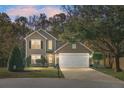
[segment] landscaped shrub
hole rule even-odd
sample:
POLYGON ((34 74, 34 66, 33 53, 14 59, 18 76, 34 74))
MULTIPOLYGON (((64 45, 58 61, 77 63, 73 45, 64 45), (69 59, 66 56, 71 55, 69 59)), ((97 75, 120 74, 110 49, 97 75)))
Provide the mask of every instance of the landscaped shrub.
POLYGON ((47 61, 45 57, 43 56, 41 56, 41 59, 37 59, 36 62, 38 64, 42 64, 42 66, 45 66, 47 63, 47 61))
POLYGON ((100 61, 101 60, 103 59, 103 54, 100 52, 96 52, 93 54, 93 58, 92 56, 93 60, 97 61, 96 62, 95 64, 96 66, 99 65, 100 61))
POLYGON ((26 59, 26 66, 29 67, 31 63, 31 56, 28 56, 26 59))
POLYGON ((36 64, 43 65, 45 62, 42 61, 42 59, 37 59, 36 62, 36 64))
POLYGON ((18 46, 15 46, 12 51, 9 58, 8 63, 8 70, 11 71, 23 71, 25 66, 24 60, 22 56, 21 52, 18 46))
POLYGON ((103 59, 103 54, 100 52, 95 52, 93 55, 93 59, 95 60, 99 60, 103 59))

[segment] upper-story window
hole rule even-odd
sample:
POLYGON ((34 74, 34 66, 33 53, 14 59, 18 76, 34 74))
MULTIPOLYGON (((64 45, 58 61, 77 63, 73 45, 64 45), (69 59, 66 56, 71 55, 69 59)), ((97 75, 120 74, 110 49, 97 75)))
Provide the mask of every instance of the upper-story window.
POLYGON ((48 49, 51 50, 53 49, 52 40, 48 40, 48 49))
POLYGON ((41 49, 43 45, 42 41, 39 39, 31 39, 31 49, 41 49))
POLYGON ((72 49, 76 49, 76 44, 72 44, 72 49))

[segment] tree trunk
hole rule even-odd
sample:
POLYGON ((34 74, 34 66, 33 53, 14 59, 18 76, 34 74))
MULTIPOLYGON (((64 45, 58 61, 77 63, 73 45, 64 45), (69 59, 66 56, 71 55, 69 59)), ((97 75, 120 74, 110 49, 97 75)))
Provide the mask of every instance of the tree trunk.
POLYGON ((113 64, 111 55, 110 53, 108 58, 109 60, 109 68, 113 69, 112 68, 112 64, 113 66, 112 62, 113 64))
POLYGON ((106 55, 104 53, 104 67, 106 67, 106 55))
POLYGON ((117 54, 115 57, 115 72, 119 72, 122 71, 120 67, 120 62, 119 58, 120 58, 117 54))

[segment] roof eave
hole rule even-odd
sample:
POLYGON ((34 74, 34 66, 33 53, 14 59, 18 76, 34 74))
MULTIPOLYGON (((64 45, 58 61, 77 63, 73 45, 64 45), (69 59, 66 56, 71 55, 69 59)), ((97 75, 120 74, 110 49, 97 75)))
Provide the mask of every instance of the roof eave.
POLYGON ((47 34, 54 38, 56 41, 57 39, 57 38, 51 34, 46 31, 47 30, 40 29, 39 32, 41 30, 45 32, 47 34))
POLYGON ((47 40, 48 38, 44 36, 40 33, 37 31, 35 31, 31 33, 24 38, 25 40, 29 37, 35 33, 37 33, 41 36, 47 40))

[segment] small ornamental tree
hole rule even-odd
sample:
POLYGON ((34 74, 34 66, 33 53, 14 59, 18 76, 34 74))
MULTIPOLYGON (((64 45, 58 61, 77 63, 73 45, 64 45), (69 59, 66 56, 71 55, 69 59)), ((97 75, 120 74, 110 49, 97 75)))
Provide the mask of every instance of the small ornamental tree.
POLYGON ((25 66, 23 58, 20 50, 18 46, 15 46, 12 51, 9 58, 8 63, 8 70, 11 71, 23 71, 24 70, 24 66, 25 66))

